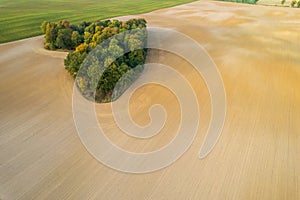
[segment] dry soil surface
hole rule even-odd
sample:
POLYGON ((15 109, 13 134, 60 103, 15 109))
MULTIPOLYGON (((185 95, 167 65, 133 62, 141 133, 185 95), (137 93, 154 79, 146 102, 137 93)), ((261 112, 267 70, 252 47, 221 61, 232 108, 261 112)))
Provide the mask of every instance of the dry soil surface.
MULTIPOLYGON (((103 165, 91 156, 82 144, 77 134, 72 115, 72 97, 73 81, 63 67, 64 53, 46 51, 42 49, 43 37, 37 37, 0 45, 0 199, 173 199, 300 199, 300 16, 300 9, 296 9, 228 3, 204 0, 137 16, 146 18, 149 26, 169 27, 184 33, 203 45, 215 62, 222 76, 227 97, 227 114, 224 128, 217 144, 207 158, 199 161, 198 153, 207 131, 211 114, 210 97, 203 79, 194 71, 192 66, 180 57, 164 52, 153 51, 148 59, 172 66, 187 78, 193 87, 198 99, 201 113, 200 126, 192 146, 177 162, 162 170, 145 174, 129 174, 118 172, 103 165)), ((148 109, 154 102, 164 105, 169 117, 161 134, 147 140, 134 139, 122 134, 113 121, 110 104, 96 105, 97 113, 107 135, 115 144, 130 151, 145 152, 157 149, 167 144, 173 137, 180 119, 179 105, 174 95, 164 87, 151 85, 138 89, 130 101, 130 110, 136 123, 143 125, 149 122, 148 109)))

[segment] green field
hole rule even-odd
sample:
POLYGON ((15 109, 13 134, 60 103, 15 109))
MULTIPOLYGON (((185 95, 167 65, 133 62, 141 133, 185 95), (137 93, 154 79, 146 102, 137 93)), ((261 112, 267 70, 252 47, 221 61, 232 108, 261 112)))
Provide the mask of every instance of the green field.
POLYGON ((91 21, 125 15, 145 13, 162 8, 165 8, 194 1, 196 0, 115 0, 78 0, 74 1, 68 0, 0 0, 0 43, 12 41, 39 35, 41 34, 40 26, 43 21, 59 21, 65 19, 73 23, 78 23, 84 21, 91 21))

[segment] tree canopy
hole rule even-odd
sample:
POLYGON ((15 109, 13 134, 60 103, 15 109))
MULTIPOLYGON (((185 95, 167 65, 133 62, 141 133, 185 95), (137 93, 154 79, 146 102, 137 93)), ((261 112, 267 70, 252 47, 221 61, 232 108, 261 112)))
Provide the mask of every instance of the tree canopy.
POLYGON ((147 41, 146 20, 142 19, 131 19, 125 22, 117 20, 108 20, 92 22, 83 22, 78 25, 71 25, 68 21, 64 20, 57 23, 51 22, 43 22, 41 28, 45 35, 45 48, 51 50, 61 49, 64 50, 71 50, 64 61, 65 68, 75 80, 77 76, 76 83, 79 89, 84 96, 89 99, 94 98, 98 102, 108 102, 116 99, 123 93, 142 72, 146 57, 147 51, 145 47, 147 41), (79 69, 81 74, 78 77, 79 69), (118 82, 118 88, 115 87, 118 82))

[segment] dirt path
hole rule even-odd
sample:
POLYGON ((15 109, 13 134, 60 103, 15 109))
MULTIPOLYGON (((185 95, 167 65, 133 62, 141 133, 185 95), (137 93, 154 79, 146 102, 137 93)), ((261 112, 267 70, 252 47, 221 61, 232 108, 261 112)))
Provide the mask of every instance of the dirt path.
MULTIPOLYGON (((222 76, 227 96, 227 116, 224 129, 218 143, 210 155, 204 160, 198 160, 198 152, 206 133, 210 117, 210 99, 204 82, 182 58, 166 53, 160 53, 157 59, 154 55, 152 59, 174 67, 188 78, 197 94, 201 113, 200 128, 194 142, 186 154, 171 166, 153 173, 138 175, 120 173, 102 165, 89 154, 79 140, 72 117, 72 93, 73 81, 63 68, 64 53, 50 53, 42 49, 42 36, 11 43, 0 45, 0 195, 0 199, 60 199, 64 198, 75 199, 95 198, 100 199, 300 199, 300 69, 299 65, 300 61, 300 10, 209 1, 204 0, 139 16, 146 18, 150 26, 159 26, 173 28, 193 38, 205 47, 218 66, 222 76)), ((133 96, 130 106, 133 118, 138 124, 145 124, 149 121, 147 110, 150 105, 157 102, 164 105, 170 116, 161 135, 147 141, 139 141, 123 136, 112 120, 109 104, 97 106, 98 116, 109 132, 108 137, 121 147, 136 152, 153 150, 165 145, 172 139, 174 130, 179 118, 178 104, 174 96, 164 88, 149 86, 138 90, 133 96)))

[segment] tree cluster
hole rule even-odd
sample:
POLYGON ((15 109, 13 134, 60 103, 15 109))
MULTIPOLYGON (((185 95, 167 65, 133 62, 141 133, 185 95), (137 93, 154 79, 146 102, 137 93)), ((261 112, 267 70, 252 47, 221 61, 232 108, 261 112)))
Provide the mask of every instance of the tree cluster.
MULTIPOLYGON (((295 7, 300 8, 300 0, 296 1, 298 0, 292 0, 290 4, 291 7, 295 7)), ((284 5, 286 2, 286 0, 281 0, 281 4, 284 5)))
POLYGON ((298 8, 300 8, 300 0, 299 1, 295 0, 292 0, 291 3, 291 7, 295 7, 296 6, 298 8))
POLYGON ((46 49, 53 50, 59 49, 68 50, 73 50, 80 44, 84 41, 83 34, 85 27, 89 25, 89 23, 84 22, 77 26, 75 25, 70 25, 69 21, 63 20, 57 23, 55 22, 50 22, 44 21, 41 26, 42 31, 45 35, 45 41, 44 46, 46 49))
POLYGON ((117 99, 133 82, 140 75, 143 70, 143 66, 145 62, 147 52, 146 45, 147 40, 146 21, 143 19, 132 19, 125 22, 117 20, 111 20, 99 21, 92 23, 88 22, 84 22, 78 25, 71 25, 66 21, 62 21, 58 23, 48 22, 43 22, 41 27, 45 35, 45 48, 53 50, 56 49, 73 50, 67 56, 64 62, 65 68, 73 78, 77 78, 76 83, 79 89, 84 96, 89 99, 94 98, 98 102, 108 102, 117 99))

